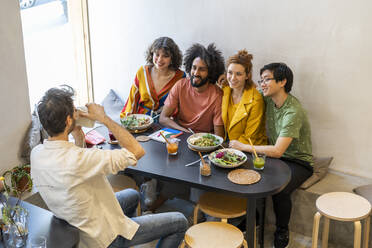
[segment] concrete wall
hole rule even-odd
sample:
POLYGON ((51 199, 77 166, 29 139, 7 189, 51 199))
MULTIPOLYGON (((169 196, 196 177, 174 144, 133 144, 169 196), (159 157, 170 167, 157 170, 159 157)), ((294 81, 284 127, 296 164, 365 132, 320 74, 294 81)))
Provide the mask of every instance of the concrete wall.
POLYGON ((18 153, 20 144, 31 118, 30 112, 25 61, 21 23, 19 7, 19 2, 14 0, 1 0, 0 3, 0 95, 0 116, 1 120, 0 133, 0 175, 5 170, 15 166, 19 164, 18 153))
POLYGON ((366 177, 372 177, 372 146, 371 117, 372 100, 369 94, 372 89, 370 70, 372 63, 372 18, 369 12, 372 8, 372 2, 367 0, 355 1, 341 0, 337 1, 327 0, 302 1, 292 0, 277 1, 273 0, 256 1, 252 0, 216 1, 209 0, 179 1, 168 0, 150 1, 125 1, 121 0, 99 1, 89 0, 89 8, 95 93, 96 101, 100 102, 111 87, 119 92, 123 99, 127 98, 130 85, 139 66, 144 64, 144 52, 148 45, 158 36, 170 36, 175 40, 183 51, 196 41, 205 45, 213 41, 222 50, 226 58, 243 47, 254 54, 254 80, 258 81, 258 71, 266 63, 277 61, 284 61, 293 69, 295 78, 293 94, 299 98, 308 112, 312 128, 314 154, 321 156, 335 156, 332 169, 366 177))

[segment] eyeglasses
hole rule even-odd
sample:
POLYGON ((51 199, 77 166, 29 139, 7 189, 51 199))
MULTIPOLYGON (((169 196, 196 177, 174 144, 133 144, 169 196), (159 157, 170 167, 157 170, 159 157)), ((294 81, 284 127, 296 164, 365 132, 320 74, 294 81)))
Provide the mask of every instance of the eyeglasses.
POLYGON ((264 83, 266 84, 271 80, 276 80, 273 78, 264 78, 266 79, 258 80, 258 84, 260 85, 264 83))

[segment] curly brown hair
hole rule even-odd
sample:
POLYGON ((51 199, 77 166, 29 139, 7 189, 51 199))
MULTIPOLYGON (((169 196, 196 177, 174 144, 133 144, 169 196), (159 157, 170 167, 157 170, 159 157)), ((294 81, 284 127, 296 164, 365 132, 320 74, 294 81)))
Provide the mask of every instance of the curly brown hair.
POLYGON ((167 37, 162 37, 158 38, 151 44, 147 50, 145 55, 147 64, 151 65, 155 65, 153 63, 153 53, 160 49, 163 49, 165 53, 169 54, 171 57, 171 63, 169 66, 169 68, 174 70, 178 70, 182 64, 182 53, 179 48, 177 44, 171 38, 167 37))
POLYGON ((186 73, 190 74, 192 66, 194 59, 199 57, 201 59, 205 62, 208 68, 208 79, 210 84, 215 84, 220 75, 224 73, 225 69, 224 64, 224 59, 221 51, 219 51, 213 43, 209 44, 207 48, 200 44, 194 43, 185 53, 184 64, 186 73))
POLYGON ((67 116, 73 117, 74 111, 74 107, 73 98, 75 93, 73 88, 67 85, 61 85, 61 86, 49 89, 38 103, 37 108, 39 118, 43 128, 45 129, 50 137, 53 137, 63 133, 66 127, 66 122, 67 116))
POLYGON ((248 77, 246 81, 245 88, 250 88, 254 83, 252 79, 252 63, 253 55, 248 53, 248 51, 244 49, 238 51, 237 54, 232 55, 227 61, 227 69, 230 64, 239 64, 243 66, 248 77))

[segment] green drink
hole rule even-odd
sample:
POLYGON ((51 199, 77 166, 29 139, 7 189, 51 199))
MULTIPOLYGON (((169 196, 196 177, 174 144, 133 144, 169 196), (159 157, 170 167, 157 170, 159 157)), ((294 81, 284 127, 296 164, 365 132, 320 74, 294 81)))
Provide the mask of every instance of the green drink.
POLYGON ((258 157, 254 157, 253 162, 254 168, 258 170, 263 170, 264 168, 265 161, 265 157, 261 157, 259 154, 258 157))

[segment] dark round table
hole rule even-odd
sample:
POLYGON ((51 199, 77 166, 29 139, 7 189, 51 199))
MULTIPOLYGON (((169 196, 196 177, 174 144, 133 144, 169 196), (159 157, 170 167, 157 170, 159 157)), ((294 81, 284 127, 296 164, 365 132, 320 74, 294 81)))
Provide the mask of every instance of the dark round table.
MULTIPOLYGON (((288 183, 291 177, 291 172, 288 166, 282 160, 271 158, 266 158, 265 169, 257 172, 261 174, 261 180, 255 184, 247 185, 241 185, 235 184, 228 180, 227 175, 231 170, 222 168, 215 166, 211 166, 212 170, 212 175, 208 177, 201 176, 199 172, 199 163, 188 167, 184 165, 199 159, 198 153, 189 149, 186 140, 190 135, 186 133, 178 137, 180 140, 178 154, 173 156, 168 154, 164 143, 151 140, 146 142, 141 143, 146 152, 145 156, 139 160, 137 166, 126 168, 125 173, 134 174, 175 182, 183 185, 211 191, 222 192, 233 195, 247 198, 247 227, 246 238, 249 247, 253 247, 256 210, 257 203, 264 217, 264 208, 265 198, 281 191, 288 183)), ((247 152, 248 161, 240 167, 239 168, 253 169, 252 156, 247 152)), ((116 149, 121 148, 117 145, 113 145, 105 144, 100 146, 104 149, 116 149)), ((155 125, 142 135, 150 134, 162 127, 155 125)), ((260 223, 261 227, 260 242, 263 248, 263 223, 260 223)), ((262 222, 263 218, 259 221, 262 222)))

